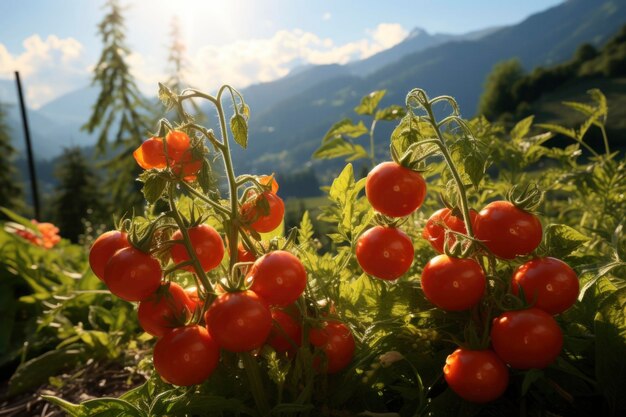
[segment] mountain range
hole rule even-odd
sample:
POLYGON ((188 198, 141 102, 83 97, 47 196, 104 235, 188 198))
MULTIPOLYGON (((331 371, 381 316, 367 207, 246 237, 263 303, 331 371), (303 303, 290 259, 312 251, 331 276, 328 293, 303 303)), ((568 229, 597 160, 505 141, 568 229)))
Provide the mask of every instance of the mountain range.
MULTIPOLYGON (((366 59, 344 65, 312 65, 297 68, 281 79, 247 87, 241 91, 251 109, 249 150, 234 152, 240 172, 287 172, 301 169, 309 164, 323 176, 328 165, 318 161, 311 163, 311 155, 330 126, 341 118, 353 116, 353 109, 362 96, 374 90, 387 89, 387 94, 380 105, 403 104, 406 93, 414 87, 424 88, 430 95, 448 94, 456 98, 465 117, 474 115, 486 77, 496 63, 516 56, 527 70, 564 61, 583 43, 601 45, 626 22, 626 0, 569 0, 531 16, 516 25, 488 29, 463 35, 431 34, 417 28, 401 43, 366 59)), ((29 111, 29 117, 38 158, 51 158, 61 153, 63 147, 71 145, 93 145, 96 139, 79 129, 87 119, 98 92, 95 87, 84 87, 51 101, 39 109, 29 111)), ((9 123, 17 132, 21 132, 17 105, 9 107, 9 123)), ((377 134, 382 153, 390 127, 382 125, 377 134)), ((13 88, 10 81, 2 80, 0 84, 2 98, 13 88)), ((16 148, 21 149, 21 135, 16 135, 16 148)))

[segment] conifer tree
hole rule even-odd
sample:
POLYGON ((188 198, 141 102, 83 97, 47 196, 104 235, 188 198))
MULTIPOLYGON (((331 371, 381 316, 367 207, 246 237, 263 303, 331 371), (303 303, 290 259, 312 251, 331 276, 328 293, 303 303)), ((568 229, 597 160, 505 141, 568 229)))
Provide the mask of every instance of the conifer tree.
POLYGON ((104 200, 103 194, 99 185, 99 179, 92 165, 84 155, 79 147, 65 149, 56 167, 55 174, 59 182, 55 189, 55 193, 52 203, 52 207, 54 222, 59 229, 62 236, 78 243, 79 236, 84 233, 84 219, 88 218, 91 223, 105 222, 107 211, 103 204, 104 200))
POLYGON ((21 185, 17 180, 17 175, 15 167, 11 164, 16 151, 11 144, 11 132, 6 120, 7 117, 4 105, 0 102, 0 205, 8 208, 12 210, 21 210, 24 206, 22 201, 23 193, 21 185))
MULTIPOLYGON (((165 84, 173 91, 179 93, 186 88, 190 87, 185 78, 188 71, 188 61, 186 57, 186 46, 183 39, 180 26, 180 22, 177 16, 174 16, 171 23, 170 37, 171 41, 168 52, 168 68, 170 75, 165 84)), ((198 121, 204 120, 200 107, 191 99, 191 115, 198 121)))
POLYGON ((141 211, 143 197, 140 192, 140 186, 136 179, 140 171, 132 156, 133 150, 137 148, 148 134, 151 126, 151 112, 149 104, 142 96, 130 72, 127 61, 130 51, 125 42, 125 29, 121 6, 117 0, 107 0, 105 7, 108 11, 98 27, 104 45, 102 53, 94 71, 93 84, 100 85, 100 93, 94 106, 91 117, 84 127, 90 133, 98 131, 97 150, 102 154, 113 145, 113 157, 105 163, 110 173, 105 185, 115 201, 116 208, 121 212, 127 212, 132 209, 141 211))

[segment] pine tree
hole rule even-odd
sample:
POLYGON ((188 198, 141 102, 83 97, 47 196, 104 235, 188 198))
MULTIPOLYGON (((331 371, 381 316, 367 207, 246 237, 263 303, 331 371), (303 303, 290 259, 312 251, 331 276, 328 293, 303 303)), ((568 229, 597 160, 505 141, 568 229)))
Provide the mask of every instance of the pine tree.
MULTIPOLYGON (((169 47, 168 58, 169 69, 170 75, 165 84, 175 93, 179 93, 189 86, 185 79, 187 70, 188 61, 186 57, 186 46, 183 40, 180 26, 180 22, 177 16, 173 16, 170 33, 171 42, 169 47)), ((204 119, 200 108, 194 100, 190 100, 192 111, 192 115, 198 122, 204 119)))
POLYGON ((136 179, 140 171, 132 156, 133 150, 137 148, 148 133, 151 122, 151 108, 141 94, 129 70, 127 62, 130 51, 125 42, 125 33, 124 18, 118 0, 107 0, 106 5, 108 12, 98 26, 104 45, 102 53, 94 71, 93 84, 99 85, 101 90, 89 121, 83 127, 90 133, 99 130, 97 148, 100 154, 104 153, 113 139, 114 155, 106 164, 110 174, 106 184, 119 210, 126 212, 133 208, 140 211, 143 203, 143 198, 140 192, 140 186, 136 179))
POLYGON ((21 185, 17 180, 16 168, 12 165, 12 160, 15 154, 15 150, 11 143, 11 132, 6 120, 6 112, 3 104, 0 102, 0 205, 13 210, 19 210, 23 209, 24 205, 21 199, 23 195, 23 191, 21 185))
POLYGON ((56 186, 52 204, 54 222, 60 230, 60 235, 78 243, 79 236, 84 233, 84 219, 89 218, 90 222, 95 224, 106 221, 107 210, 103 205, 104 198, 99 183, 99 179, 95 171, 78 146, 65 149, 56 167, 55 174, 60 183, 56 186))

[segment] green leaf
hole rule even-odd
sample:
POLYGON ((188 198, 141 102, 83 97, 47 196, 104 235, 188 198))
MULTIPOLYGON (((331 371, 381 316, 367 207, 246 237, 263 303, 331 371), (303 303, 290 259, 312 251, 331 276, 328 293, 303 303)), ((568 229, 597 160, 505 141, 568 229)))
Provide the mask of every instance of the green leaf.
POLYGON ((331 185, 329 192, 329 196, 332 201, 338 202, 343 204, 346 200, 347 195, 349 190, 353 187, 355 182, 354 179, 353 168, 352 164, 347 164, 339 175, 335 179, 331 185))
POLYGON ((409 113, 404 116, 391 134, 391 142, 399 155, 403 155, 410 145, 417 142, 426 137, 435 137, 434 131, 417 117, 410 113, 409 113))
POLYGON ((368 157, 367 151, 360 145, 353 144, 341 138, 336 138, 325 142, 317 149, 313 155, 313 158, 320 159, 330 159, 340 157, 347 157, 347 161, 351 161, 362 158, 368 157))
POLYGON ((156 202, 160 198, 164 191, 168 183, 167 179, 163 177, 160 173, 155 171, 149 170, 144 172, 139 176, 139 180, 143 182, 144 184, 142 191, 146 200, 151 204, 156 202))
POLYGON ((400 119, 405 116, 406 110, 403 106, 393 105, 386 108, 377 111, 375 115, 375 120, 379 120, 390 121, 400 119))
POLYGON ((377 90, 379 91, 374 91, 367 95, 363 97, 360 103, 354 110, 357 114, 362 115, 372 115, 379 103, 386 93, 386 90, 377 90))
POLYGON ((67 412, 71 417, 82 417, 86 416, 82 410, 81 406, 69 402, 57 397, 48 395, 41 395, 42 398, 51 403, 59 407, 63 410, 67 412))
POLYGON ((596 339, 595 343, 596 349, 596 376, 600 389, 608 401, 611 410, 610 415, 616 415, 617 410, 626 409, 626 396, 624 396, 624 381, 626 381, 626 319, 626 288, 621 288, 608 296, 600 305, 594 321, 596 339))
POLYGON ((39 235, 40 233, 36 225, 29 220, 23 217, 4 207, 0 207, 0 212, 1 212, 14 222, 19 224, 32 231, 39 235))
POLYGON ((312 224, 308 210, 304 211, 298 230, 298 241, 299 245, 308 245, 310 240, 313 238, 314 232, 313 224, 312 224))
POLYGON ((543 124, 539 124, 536 126, 550 131, 552 132, 564 135, 573 139, 577 139, 578 137, 576 131, 573 129, 564 127, 554 124, 545 123, 543 124))
POLYGON ((528 116, 516 124, 511 131, 510 136, 511 134, 511 139, 515 141, 520 140, 527 136, 528 132, 529 132, 533 122, 535 116, 528 116))
POLYGON ((231 118, 230 123, 231 131, 232 131, 234 139, 242 148, 246 149, 248 142, 248 126, 246 120, 244 116, 240 114, 236 114, 231 118))
POLYGON ((324 143, 329 140, 340 137, 344 135, 352 138, 356 138, 368 133, 369 131, 365 126, 362 121, 355 125, 353 121, 347 118, 334 124, 329 130, 323 138, 322 143, 324 143))
POLYGON ((81 361, 85 352, 81 349, 75 348, 68 348, 49 351, 19 366, 9 381, 9 387, 8 391, 9 395, 16 395, 28 391, 45 383, 50 376, 56 375, 63 371, 72 367, 81 361))
POLYGON ((584 243, 591 239, 576 230, 564 224, 550 224, 546 229, 544 235, 545 245, 550 256, 562 259, 571 253, 584 243))

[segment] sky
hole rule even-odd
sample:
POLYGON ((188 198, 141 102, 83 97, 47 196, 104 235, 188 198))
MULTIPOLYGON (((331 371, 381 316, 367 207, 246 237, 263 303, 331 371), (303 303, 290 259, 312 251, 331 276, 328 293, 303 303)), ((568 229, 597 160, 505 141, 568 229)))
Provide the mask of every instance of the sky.
MULTIPOLYGON (((168 69, 167 56, 172 21, 175 16, 179 19, 187 57, 187 82, 195 87, 211 91, 225 82, 241 89, 253 83, 270 81, 284 76, 294 67, 306 64, 344 63, 365 58, 399 43, 417 26, 431 33, 464 33, 489 27, 514 24, 534 13, 559 4, 564 0, 396 0, 392 2, 363 0, 121 0, 125 11, 127 44, 132 52, 128 62, 141 90, 146 94, 155 95, 158 82, 167 78, 168 69)), ((1 0, 0 5, 0 79, 12 79, 14 70, 19 70, 24 82, 29 107, 38 108, 61 95, 86 86, 91 82, 91 72, 99 57, 103 45, 96 29, 104 14, 104 0, 1 0)))

